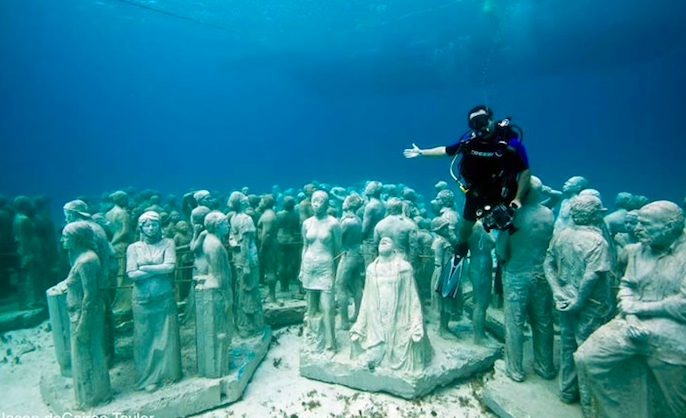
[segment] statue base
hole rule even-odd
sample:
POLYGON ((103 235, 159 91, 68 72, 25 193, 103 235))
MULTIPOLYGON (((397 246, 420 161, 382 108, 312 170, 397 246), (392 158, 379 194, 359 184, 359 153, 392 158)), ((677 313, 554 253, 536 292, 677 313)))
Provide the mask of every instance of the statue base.
MULTIPOLYGON (((505 364, 502 359, 497 362, 494 375, 491 381, 487 382, 480 396, 485 405, 500 418, 547 418, 551 416, 558 418, 582 418, 583 414, 579 403, 569 405, 559 401, 559 376, 551 380, 545 380, 533 372, 533 352, 532 343, 529 338, 524 344, 524 370, 526 374, 525 382, 514 382, 504 372, 505 364)), ((554 350, 556 368, 559 364, 558 356, 559 352, 559 340, 556 336, 554 350)))
POLYGON ((371 370, 361 367, 356 360, 350 358, 350 345, 349 334, 343 330, 337 333, 339 351, 334 355, 303 350, 300 356, 300 375, 311 379, 343 385, 356 389, 371 392, 384 392, 407 399, 415 399, 428 394, 439 387, 445 386, 458 379, 464 379, 478 372, 491 368, 501 354, 502 346, 489 337, 485 346, 473 344, 473 334, 471 322, 464 320, 450 325, 451 330, 457 335, 458 340, 447 340, 441 337, 431 325, 427 330, 428 336, 434 351, 434 355, 430 363, 422 370, 415 373, 406 373, 381 367, 371 370))
POLYGON ((260 284, 260 289, 265 320, 266 324, 275 328, 283 326, 302 323, 306 307, 306 302, 303 295, 299 294, 298 288, 297 284, 293 284, 288 291, 276 290, 276 302, 271 302, 267 301, 268 290, 266 286, 260 284))
MULTIPOLYGON (((130 417, 181 418, 233 403, 240 399, 255 371, 266 355, 272 336, 272 330, 267 326, 261 336, 245 339, 235 338, 232 343, 230 358, 230 370, 227 376, 214 379, 198 377, 195 368, 195 344, 182 344, 182 365, 184 376, 179 382, 163 387, 153 392, 135 391, 135 370, 131 356, 117 363, 110 373, 113 398, 109 403, 97 406, 87 412, 91 416, 105 416, 113 418, 130 417)), ((40 390, 44 402, 54 414, 62 416, 68 412, 73 413, 74 391, 71 379, 61 376, 56 361, 52 368, 42 374, 40 384, 40 390)), ((182 329, 182 341, 194 339, 195 329, 182 329)), ((124 351, 130 351, 129 347, 122 347, 124 351)))

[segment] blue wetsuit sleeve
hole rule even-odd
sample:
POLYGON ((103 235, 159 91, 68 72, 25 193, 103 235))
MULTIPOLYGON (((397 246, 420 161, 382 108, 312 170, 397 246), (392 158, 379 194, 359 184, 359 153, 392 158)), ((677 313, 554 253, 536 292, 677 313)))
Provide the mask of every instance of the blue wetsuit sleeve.
POLYGON ((529 168, 528 156, 527 155, 526 150, 522 144, 517 137, 512 137, 508 142, 509 145, 514 148, 516 154, 520 162, 519 166, 517 171, 520 172, 525 170, 529 168))

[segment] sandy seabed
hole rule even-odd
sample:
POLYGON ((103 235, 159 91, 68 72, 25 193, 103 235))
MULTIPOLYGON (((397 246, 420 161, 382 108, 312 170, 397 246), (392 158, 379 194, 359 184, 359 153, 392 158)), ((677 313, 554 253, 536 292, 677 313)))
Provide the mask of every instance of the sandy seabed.
MULTIPOLYGON (((380 393, 367 393, 341 386, 310 380, 299 375, 299 358, 301 325, 294 325, 275 330, 272 343, 265 359, 257 369, 242 398, 234 404, 197 415, 199 417, 212 418, 235 417, 239 418, 266 417, 291 418, 337 418, 352 417, 391 418, 446 417, 465 418, 496 418, 480 402, 476 396, 491 373, 480 374, 469 380, 455 382, 421 399, 410 401, 380 393)), ((47 321, 34 328, 8 332, 0 335, 0 418, 43 418, 50 417, 52 413, 42 401, 39 386, 41 370, 56 362, 52 337, 47 321)))

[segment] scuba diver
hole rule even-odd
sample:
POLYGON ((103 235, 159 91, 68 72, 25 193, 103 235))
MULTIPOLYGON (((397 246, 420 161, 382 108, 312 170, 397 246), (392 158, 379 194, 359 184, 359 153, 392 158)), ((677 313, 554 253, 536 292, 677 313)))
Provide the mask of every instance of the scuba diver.
POLYGON ((525 149, 522 144, 523 133, 519 128, 511 124, 509 117, 498 123, 493 120, 493 112, 488 106, 478 105, 468 112, 468 123, 470 130, 461 137, 455 144, 427 149, 421 149, 414 144, 413 148, 404 150, 404 155, 407 159, 422 156, 440 157, 445 156, 453 156, 450 173, 466 195, 465 206, 455 249, 454 267, 468 254, 468 240, 472 233, 473 227, 477 219, 481 220, 486 230, 508 230, 513 233, 512 221, 515 211, 521 206, 521 202, 529 187, 531 174, 525 149), (459 175, 454 174, 453 167, 458 155, 461 156, 459 163, 459 175))

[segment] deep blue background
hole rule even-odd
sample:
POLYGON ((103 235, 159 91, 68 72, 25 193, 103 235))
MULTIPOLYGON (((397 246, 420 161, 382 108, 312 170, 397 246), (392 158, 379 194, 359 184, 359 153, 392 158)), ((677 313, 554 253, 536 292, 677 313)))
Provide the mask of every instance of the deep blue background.
MULTIPOLYGON (((57 206, 79 194, 96 194, 128 186, 180 193, 192 188, 228 191, 248 184, 256 192, 268 191, 272 184, 296 188, 313 179, 345 185, 368 179, 404 183, 428 194, 436 180, 448 180, 448 160, 404 159, 401 152, 413 142, 424 148, 450 143, 465 130, 465 114, 473 105, 487 101, 500 117, 511 115, 522 126, 533 172, 556 189, 571 175, 585 175, 612 207, 614 193, 624 190, 680 202, 686 193, 686 123, 686 43, 679 27, 685 8, 675 1, 607 1, 584 10, 551 0, 521 2, 506 23, 483 15, 465 15, 455 24, 468 47, 441 72, 415 65, 422 54, 408 46, 356 61, 334 50, 329 56, 285 53, 263 55, 223 31, 110 0, 0 0, 0 193, 11 196, 19 194, 50 194, 57 206), (485 58, 494 44, 500 50, 488 62, 485 58)), ((464 2, 477 12, 481 2, 464 2)))

